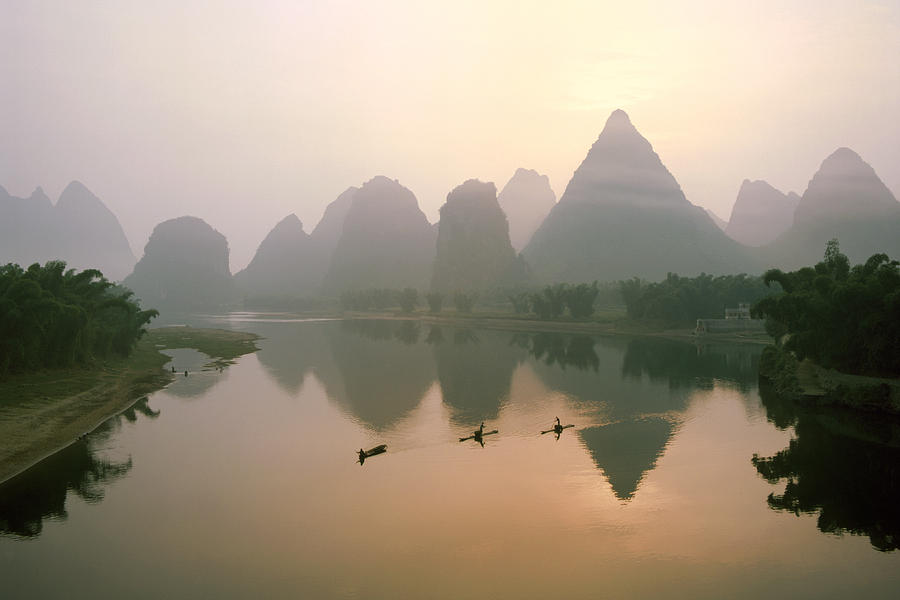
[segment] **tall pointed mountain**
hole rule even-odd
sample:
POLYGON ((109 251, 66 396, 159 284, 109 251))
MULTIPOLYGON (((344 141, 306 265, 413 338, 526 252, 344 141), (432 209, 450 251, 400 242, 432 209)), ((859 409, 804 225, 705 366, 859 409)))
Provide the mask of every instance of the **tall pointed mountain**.
POLYGON ((722 232, 704 210, 688 202, 680 187, 648 142, 636 129, 623 111, 617 110, 612 113, 600 135, 571 179, 559 203, 555 206, 522 253, 539 282, 565 281, 574 282, 621 279, 636 276, 653 280, 663 279, 669 271, 690 276, 702 273, 740 272, 755 268, 744 249, 722 232))
POLYGON ((432 289, 444 292, 452 292, 456 290, 483 290, 510 285, 525 278, 525 270, 510 242, 508 221, 498 202, 495 185, 471 179, 458 186, 448 194, 446 203, 441 207, 435 259, 432 280, 432 289))
POLYGON ((747 246, 762 246, 771 242, 790 228, 793 222, 794 212, 800 200, 799 196, 793 192, 785 194, 763 180, 751 181, 744 179, 732 210, 731 217, 724 231, 733 239, 747 246))
POLYGON ((332 255, 330 267, 324 279, 323 287, 326 293, 339 294, 344 291, 371 288, 402 288, 407 286, 421 289, 428 285, 435 253, 434 231, 421 210, 413 193, 394 180, 379 176, 367 182, 353 194, 352 201, 343 223, 341 235, 332 255))
POLYGON ((55 208, 60 225, 58 240, 66 257, 75 265, 91 266, 95 265, 110 279, 119 280, 129 273, 136 261, 129 244, 118 220, 105 204, 78 181, 73 181, 64 190, 60 196, 55 208))
POLYGON ((260 245, 254 257, 247 267, 235 275, 235 281, 245 294, 263 296, 297 296, 310 294, 317 283, 311 264, 311 246, 310 237, 303 229, 302 223, 296 215, 290 214, 279 222, 269 233, 260 245))
POLYGON ((499 203, 509 222, 509 237, 514 249, 519 252, 526 246, 534 233, 556 203, 556 197, 550 186, 549 178, 533 170, 519 168, 497 197, 499 203))
POLYGON ((201 219, 189 215, 162 222, 155 227, 145 248, 144 255, 134 268, 134 272, 125 279, 123 284, 133 290, 144 306, 180 310, 206 310, 219 308, 232 302, 234 298, 234 288, 229 266, 229 250, 226 238, 201 219))
POLYGON ((809 183, 795 210, 793 226, 764 250, 768 264, 784 269, 792 269, 819 262, 829 239, 838 238, 842 252, 854 263, 864 262, 872 254, 885 253, 892 258, 900 258, 900 204, 871 167, 858 154, 847 148, 840 148, 825 159, 809 183))
POLYGON ((39 186, 28 199, 14 198, 0 187, 0 263, 15 262, 25 265, 55 259, 65 260, 69 267, 78 269, 97 268, 110 280, 119 280, 129 273, 136 261, 118 220, 104 203, 79 182, 73 181, 64 189, 55 207, 39 186))

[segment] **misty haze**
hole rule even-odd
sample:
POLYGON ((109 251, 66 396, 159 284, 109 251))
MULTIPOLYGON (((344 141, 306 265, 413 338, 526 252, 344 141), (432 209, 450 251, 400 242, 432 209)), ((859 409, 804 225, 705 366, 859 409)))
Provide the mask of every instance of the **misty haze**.
POLYGON ((625 598, 894 597, 900 581, 900 20, 900 6, 881 2, 631 5, 609 3, 226 3, 182 2, 87 4, 52 1, 0 6, 0 466, 0 596, 12 598, 222 597, 323 598, 625 598))

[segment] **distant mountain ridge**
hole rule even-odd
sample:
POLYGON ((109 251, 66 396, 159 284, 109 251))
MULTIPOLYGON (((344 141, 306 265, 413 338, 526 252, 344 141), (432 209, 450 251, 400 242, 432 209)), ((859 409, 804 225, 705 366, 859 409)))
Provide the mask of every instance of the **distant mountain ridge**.
POLYGON ((762 180, 752 181, 745 179, 741 186, 725 231, 733 239, 747 246, 762 246, 771 242, 791 227, 794 217, 794 212, 800 200, 799 196, 793 192, 785 194, 762 180))
POLYGON ((508 220, 510 241, 516 252, 520 252, 529 242, 533 234, 541 224, 556 203, 556 197, 550 185, 549 178, 534 170, 519 168, 497 196, 497 200, 508 220))
POLYGON ((14 262, 26 266, 32 263, 57 259, 66 261, 69 267, 78 269, 97 268, 110 280, 120 280, 129 273, 135 263, 135 257, 118 220, 105 204, 78 181, 73 181, 63 190, 55 206, 39 186, 27 199, 12 196, 0 186, 0 263, 14 262))
POLYGON ((302 223, 295 214, 290 214, 280 221, 269 233, 259 246, 253 258, 246 268, 234 275, 235 282, 244 292, 265 296, 298 296, 308 294, 311 288, 318 283, 311 259, 312 246, 309 235, 305 233, 302 223))
POLYGON ((794 212, 793 225, 773 242, 762 249, 767 265, 783 269, 794 269, 814 264, 820 260, 826 244, 830 239, 837 238, 843 253, 849 257, 852 263, 861 263, 876 253, 885 253, 892 258, 900 257, 900 204, 871 167, 855 152, 847 148, 839 148, 825 159, 809 183, 794 212))
POLYGON ((624 111, 616 110, 610 116, 603 130, 574 174, 562 197, 522 252, 537 282, 611 280, 638 277, 654 280, 663 279, 669 271, 689 275, 748 271, 755 268, 756 262, 744 248, 726 236, 704 210, 688 202, 680 187, 647 140, 637 131, 624 111))

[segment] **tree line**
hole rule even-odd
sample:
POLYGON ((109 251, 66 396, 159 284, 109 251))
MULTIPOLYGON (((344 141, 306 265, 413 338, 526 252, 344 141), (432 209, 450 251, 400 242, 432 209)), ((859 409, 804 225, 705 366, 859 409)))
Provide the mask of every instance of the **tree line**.
MULTIPOLYGON (((602 290, 597 281, 590 284, 584 283, 573 285, 563 283, 547 286, 537 291, 518 290, 501 292, 493 291, 482 300, 492 306, 508 302, 517 314, 533 314, 544 320, 562 318, 567 312, 574 319, 586 319, 594 313, 596 300, 602 291, 609 291, 605 286, 602 290)), ((401 290, 384 288, 344 291, 339 298, 342 310, 365 311, 373 310, 382 311, 398 307, 403 313, 413 313, 420 304, 420 294, 415 288, 406 288, 401 290)), ((437 314, 451 303, 457 313, 471 313, 480 298, 476 291, 458 291, 451 293, 433 291, 422 295, 430 313, 437 314)))
POLYGON ((155 310, 144 310, 133 300, 131 291, 114 286, 98 270, 90 269, 79 272, 67 268, 64 261, 49 261, 45 265, 33 264, 26 269, 11 263, 0 267, 0 376, 46 368, 66 367, 114 356, 128 356, 145 330, 144 326, 159 313, 155 310))
POLYGON ((619 282, 622 299, 625 304, 628 317, 632 319, 657 321, 672 326, 692 326, 699 318, 723 318, 725 308, 736 307, 740 303, 753 303, 778 291, 766 284, 761 277, 750 276, 746 274, 715 276, 703 273, 695 278, 683 277, 670 272, 664 281, 653 283, 648 283, 637 278, 619 282))
POLYGON ((818 364, 850 373, 890 376, 900 376, 900 264, 883 253, 873 255, 864 263, 851 267, 847 256, 842 254, 837 240, 832 240, 827 244, 823 262, 788 273, 775 269, 767 271, 763 279, 767 285, 777 284, 782 291, 760 300, 753 308, 754 315, 766 317, 767 331, 777 340, 784 340, 783 349, 794 353, 799 360, 809 357, 818 364))

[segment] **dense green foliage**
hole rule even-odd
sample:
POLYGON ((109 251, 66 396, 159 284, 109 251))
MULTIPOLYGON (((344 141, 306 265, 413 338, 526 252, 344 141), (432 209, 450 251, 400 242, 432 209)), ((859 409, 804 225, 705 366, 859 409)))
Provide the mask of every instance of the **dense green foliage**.
POLYGON ((596 281, 591 284, 584 283, 572 285, 561 283, 551 286, 546 286, 539 292, 528 295, 516 295, 509 298, 517 312, 524 312, 522 304, 529 301, 533 311, 540 319, 547 320, 562 317, 567 308, 572 318, 581 319, 589 317, 594 313, 594 304, 600 291, 596 281))
POLYGON ((458 291, 453 296, 454 306, 459 313, 471 313, 477 298, 477 294, 458 291))
POLYGON ((143 333, 145 325, 158 314, 156 310, 143 310, 131 298, 132 292, 115 287, 96 270, 67 270, 63 261, 51 261, 42 266, 36 262, 26 270, 15 264, 8 264, 0 268, 0 376, 13 372, 21 372, 49 367, 65 367, 115 355, 127 356, 143 333))
POLYGON ((390 307, 398 305, 400 291, 394 289, 380 288, 371 288, 357 291, 345 291, 340 296, 340 305, 343 310, 365 311, 373 309, 376 310, 385 310, 390 307))
POLYGON ((429 306, 430 312, 437 314, 441 312, 443 301, 444 295, 439 292, 431 292, 426 295, 426 299, 429 306))
POLYGON ((777 338, 789 333, 784 344, 786 350, 794 352, 799 360, 809 357, 822 366, 852 373, 900 376, 900 263, 884 254, 874 254, 863 264, 851 267, 848 258, 841 253, 836 239, 828 243, 823 261, 814 266, 787 273, 774 269, 767 272, 764 277, 766 284, 779 283, 784 292, 760 300, 754 307, 754 314, 767 317, 767 330, 777 338))
POLYGON ((636 278, 620 282, 621 294, 626 306, 629 319, 656 320, 671 325, 693 325, 698 318, 723 318, 725 308, 737 307, 738 303, 753 303, 775 292, 764 284, 762 278, 749 276, 745 274, 718 276, 703 274, 693 278, 681 277, 670 272, 666 279, 657 283, 647 283, 636 278))
POLYGON ((410 313, 414 311, 418 303, 418 292, 416 289, 407 287, 400 292, 398 296, 398 301, 403 312, 410 313))

